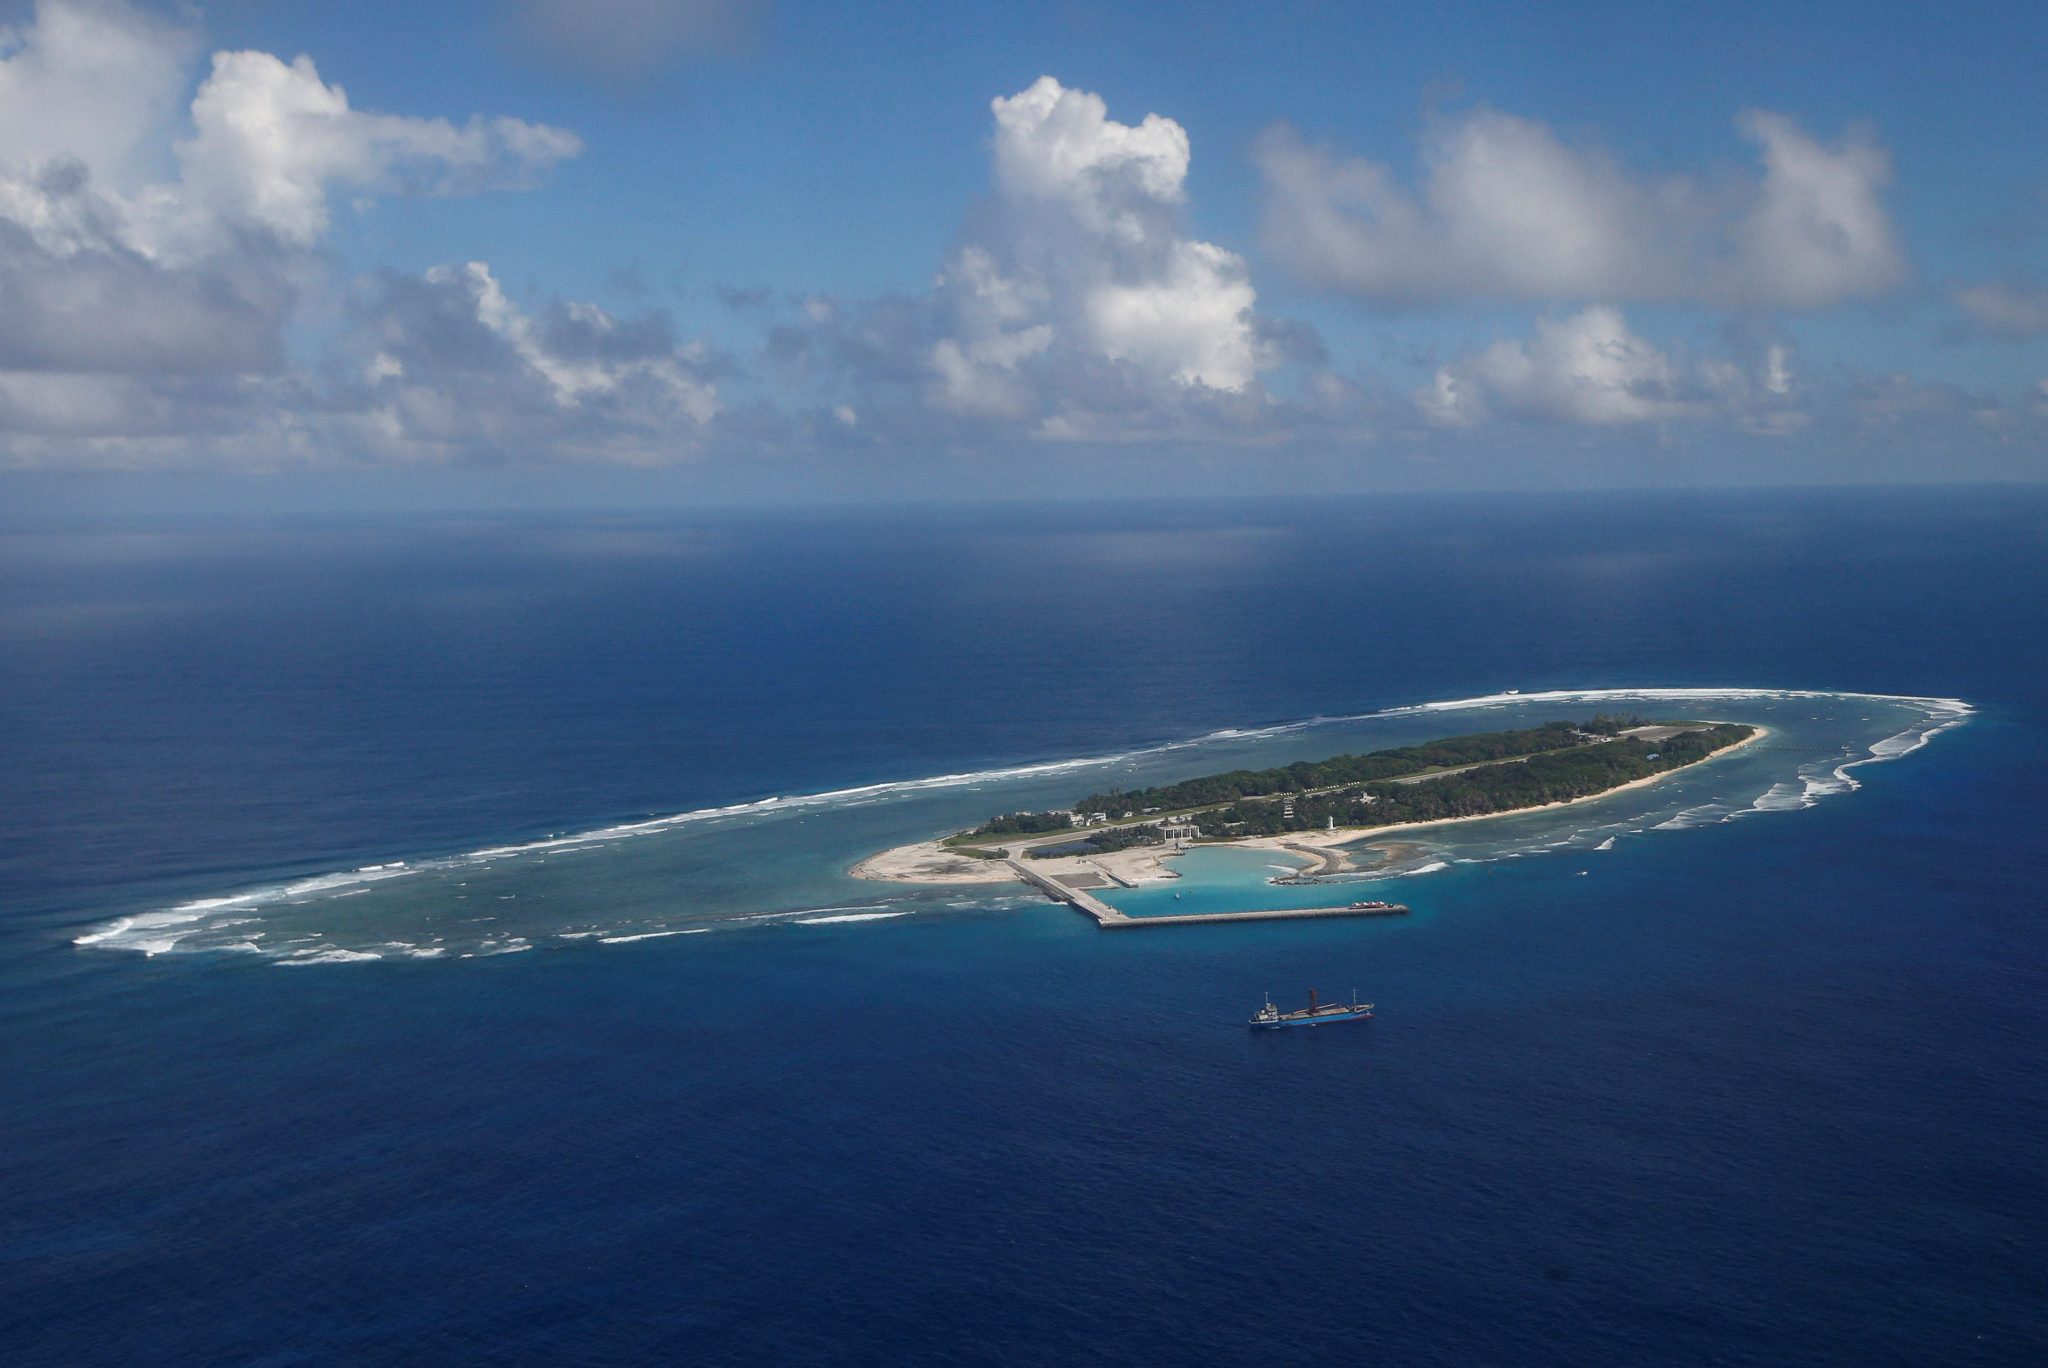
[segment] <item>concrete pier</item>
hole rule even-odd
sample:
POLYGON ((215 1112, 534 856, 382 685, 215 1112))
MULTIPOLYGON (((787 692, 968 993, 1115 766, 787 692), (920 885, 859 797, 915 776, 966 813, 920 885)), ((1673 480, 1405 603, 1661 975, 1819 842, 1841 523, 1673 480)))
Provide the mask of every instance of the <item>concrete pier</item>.
POLYGON ((1139 917, 1120 916, 1114 921, 1097 921, 1100 929, 1131 929, 1194 924, 1355 917, 1400 916, 1409 914, 1410 908, 1400 903, 1382 907, 1356 908, 1346 906, 1313 908, 1261 909, 1212 913, 1167 915, 1139 917))
POLYGON ((1132 920, 1087 891, 1070 887, 1030 868, 1020 859, 1010 858, 1006 862, 1019 878, 1055 899, 1073 906, 1103 925, 1132 920))
POLYGON ((1100 929, 1131 929, 1209 923, 1407 915, 1411 909, 1401 903, 1356 908, 1351 906, 1269 909, 1137 917, 1130 917, 1086 891, 1070 887, 1027 867, 1021 860, 1013 858, 1005 861, 1019 878, 1058 901, 1066 903, 1094 919, 1100 929))

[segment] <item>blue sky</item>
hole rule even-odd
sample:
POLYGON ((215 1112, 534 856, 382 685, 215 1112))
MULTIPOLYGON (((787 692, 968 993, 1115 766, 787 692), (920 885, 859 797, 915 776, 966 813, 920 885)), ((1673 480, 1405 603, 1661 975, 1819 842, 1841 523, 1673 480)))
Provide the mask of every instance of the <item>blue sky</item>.
POLYGON ((1083 489, 1448 488, 2040 479, 2048 465, 2048 12, 2036 5, 837 6, 721 0, 467 0, 432 5, 47 0, 0 9, 0 467, 14 488, 113 499, 186 487, 247 499, 640 499, 991 497, 1083 489))

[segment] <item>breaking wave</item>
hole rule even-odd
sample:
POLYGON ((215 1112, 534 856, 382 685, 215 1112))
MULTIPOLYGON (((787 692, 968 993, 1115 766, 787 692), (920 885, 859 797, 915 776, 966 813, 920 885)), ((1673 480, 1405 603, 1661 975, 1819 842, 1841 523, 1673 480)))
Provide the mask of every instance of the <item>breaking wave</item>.
POLYGON ((278 962, 285 966, 290 966, 375 961, 382 959, 381 955, 373 952, 353 951, 337 947, 316 951, 300 952, 283 957, 278 962))
POLYGON ((892 912, 878 912, 856 913, 796 919, 793 924, 810 926, 868 922, 895 918, 910 915, 906 912, 896 911, 892 912))

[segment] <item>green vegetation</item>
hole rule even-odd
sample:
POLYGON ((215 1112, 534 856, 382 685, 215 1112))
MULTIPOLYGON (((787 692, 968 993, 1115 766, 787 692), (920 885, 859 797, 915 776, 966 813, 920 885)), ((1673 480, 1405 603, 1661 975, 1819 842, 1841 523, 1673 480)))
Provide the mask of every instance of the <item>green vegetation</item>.
POLYGON ((1025 851, 1027 858, 1053 858, 1070 855, 1093 855, 1121 849, 1162 844, 1166 838, 1156 825, 1134 823, 1125 825, 1099 827, 1072 842, 1031 848, 1025 851))
POLYGON ((1006 814, 993 818, 980 826, 951 839, 958 840, 995 836, 1040 834, 1071 829, 1073 824, 1069 813, 1062 811, 1020 812, 1006 814))
POLYGON ((1084 798, 1076 806, 1077 812, 1105 812, 1112 816, 1205 807, 1260 795, 1288 795, 1528 755, 1582 745, 1596 724, 1617 731, 1634 724, 1623 719, 1602 717, 1583 727, 1556 721, 1537 728, 1455 737, 1423 744, 1255 771, 1242 770, 1126 792, 1114 791, 1084 798))
POLYGON ((1288 798, 1245 799, 1200 813, 1193 818, 1205 840, 1312 830, 1331 824, 1344 827, 1371 827, 1418 821, 1472 817, 1582 798, 1699 761, 1716 750, 1749 737, 1755 729, 1743 724, 1719 724, 1651 743, 1628 737, 1584 742, 1572 747, 1413 782, 1376 782, 1288 798))
MULTIPOLYGON (((1076 813, 1109 813, 1110 823, 1073 831, 1073 840, 1029 849, 1032 857, 1096 853, 1162 843, 1161 817, 1171 815, 1188 824, 1197 840, 1222 840, 1338 827, 1355 828, 1478 816, 1588 797, 1652 775, 1683 767, 1755 733, 1747 724, 1663 723, 1692 729, 1654 742, 1620 734, 1646 724, 1636 716, 1602 714, 1584 722, 1551 722, 1535 728, 1462 736, 1422 744, 1254 771, 1240 770, 1131 791, 1091 795, 1076 805, 1076 813)), ((1073 829, 1070 812, 1011 812, 947 839, 947 845, 978 859, 999 859, 1003 853, 984 846, 990 837, 1035 836, 1073 829)))

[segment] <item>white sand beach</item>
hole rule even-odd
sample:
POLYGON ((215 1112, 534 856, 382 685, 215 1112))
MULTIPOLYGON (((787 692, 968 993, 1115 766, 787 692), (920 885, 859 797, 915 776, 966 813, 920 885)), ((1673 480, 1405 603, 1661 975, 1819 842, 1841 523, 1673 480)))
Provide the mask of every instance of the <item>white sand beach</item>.
MULTIPOLYGON (((1353 845, 1428 828, 1487 821, 1549 809, 1580 805, 1658 783, 1760 741, 1771 733, 1769 728, 1753 724, 1752 735, 1709 753, 1698 761, 1576 799, 1469 816, 1244 838, 1227 842, 1204 842, 1204 846, 1269 851, 1302 864, 1304 872, 1336 873, 1355 868, 1353 845)), ((887 882, 923 884, 998 884, 1017 880, 1003 860, 979 859, 945 847, 940 838, 885 850, 860 861, 848 871, 852 877, 887 882)), ((1123 884, 1135 886, 1179 878, 1169 864, 1181 851, 1169 846, 1146 846, 1099 854, 1033 860, 1033 867, 1056 879, 1083 887, 1123 884)), ((986 845, 1020 858, 1026 847, 1074 839, 1070 832, 986 845)))

